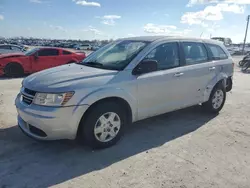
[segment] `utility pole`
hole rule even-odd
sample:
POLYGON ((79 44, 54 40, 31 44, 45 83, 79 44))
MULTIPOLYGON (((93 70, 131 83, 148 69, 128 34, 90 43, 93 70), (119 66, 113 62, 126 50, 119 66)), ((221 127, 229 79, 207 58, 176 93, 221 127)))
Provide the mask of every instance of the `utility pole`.
POLYGON ((246 28, 244 41, 243 45, 242 54, 244 55, 245 46, 247 37, 248 29, 250 16, 249 14, 247 17, 247 24, 246 28))

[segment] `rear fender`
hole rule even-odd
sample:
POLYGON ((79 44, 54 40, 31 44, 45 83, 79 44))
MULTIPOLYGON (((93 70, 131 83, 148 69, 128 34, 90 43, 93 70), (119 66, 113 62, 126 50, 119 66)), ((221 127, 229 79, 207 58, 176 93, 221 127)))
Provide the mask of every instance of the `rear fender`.
POLYGON ((218 74, 215 78, 211 80, 207 86, 203 96, 204 96, 203 102, 204 100, 204 102, 209 100, 210 95, 213 89, 218 82, 222 81, 222 82, 224 86, 225 87, 226 87, 226 83, 228 76, 224 73, 222 72, 218 74))
MULTIPOLYGON (((129 105, 131 109, 132 113, 132 121, 135 121, 137 116, 137 102, 135 98, 130 94, 124 90, 120 88, 102 88, 94 91, 83 97, 78 104, 78 106, 82 105, 86 105, 90 106, 96 102, 103 99, 113 97, 117 97, 122 99, 126 101, 129 105)), ((76 108, 75 110, 77 110, 76 108)))

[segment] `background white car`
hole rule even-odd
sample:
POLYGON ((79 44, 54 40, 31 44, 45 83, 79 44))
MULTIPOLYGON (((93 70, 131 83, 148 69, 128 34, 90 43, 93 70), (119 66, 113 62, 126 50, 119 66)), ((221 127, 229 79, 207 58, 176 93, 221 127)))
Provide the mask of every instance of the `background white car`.
POLYGON ((84 44, 82 45, 76 46, 76 50, 91 50, 92 48, 93 47, 89 44, 84 44))

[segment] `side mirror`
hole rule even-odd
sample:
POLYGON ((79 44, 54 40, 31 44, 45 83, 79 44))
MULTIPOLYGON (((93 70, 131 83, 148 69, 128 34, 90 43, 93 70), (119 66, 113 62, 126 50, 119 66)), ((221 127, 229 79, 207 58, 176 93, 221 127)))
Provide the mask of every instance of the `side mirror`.
POLYGON ((138 64, 134 69, 132 72, 133 75, 139 75, 151 72, 157 71, 158 69, 158 62, 155 60, 144 60, 138 64))
POLYGON ((34 55, 34 59, 37 60, 38 58, 38 54, 36 52, 34 55))

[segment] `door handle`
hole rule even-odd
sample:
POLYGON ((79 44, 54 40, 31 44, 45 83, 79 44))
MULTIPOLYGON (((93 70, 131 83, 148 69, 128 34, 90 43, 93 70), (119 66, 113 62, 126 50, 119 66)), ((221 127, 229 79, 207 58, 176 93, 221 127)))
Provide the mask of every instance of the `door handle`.
POLYGON ((210 66, 209 71, 212 71, 216 69, 216 67, 211 67, 210 66))
POLYGON ((174 75, 175 77, 179 77, 185 74, 181 72, 179 73, 175 73, 174 75))

